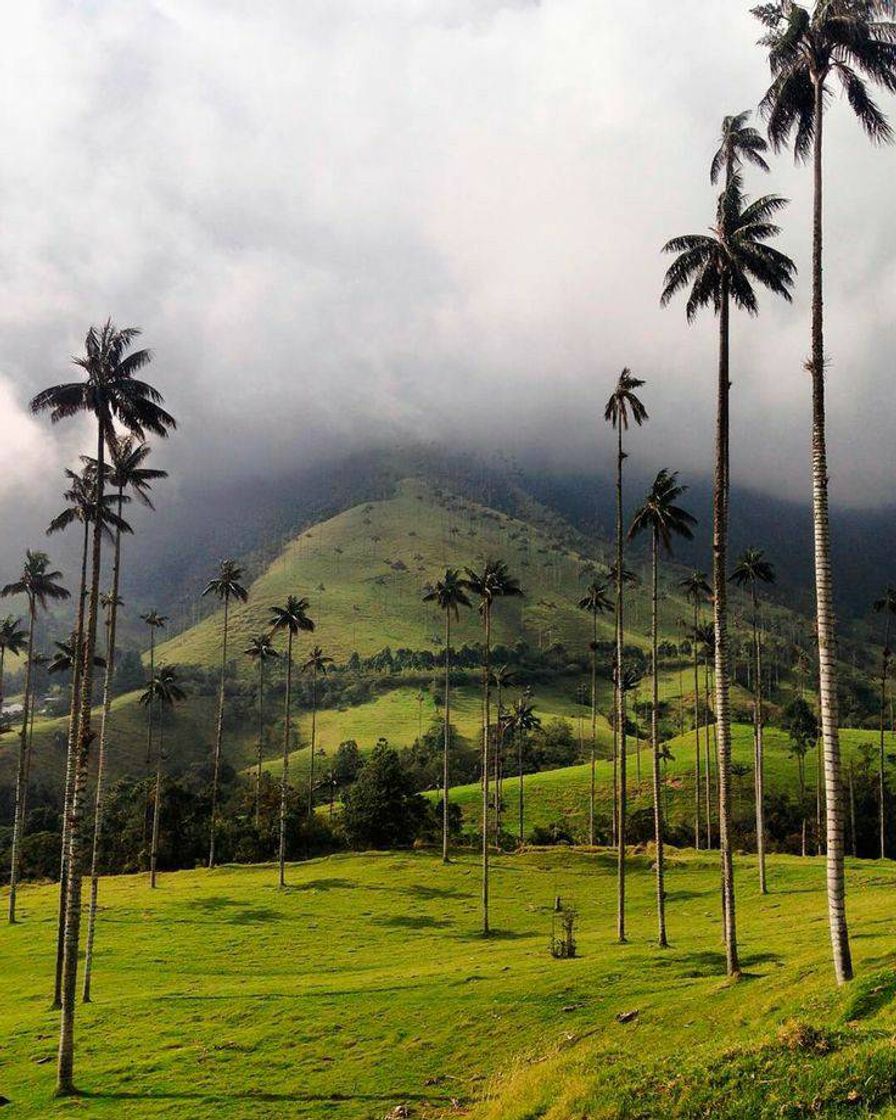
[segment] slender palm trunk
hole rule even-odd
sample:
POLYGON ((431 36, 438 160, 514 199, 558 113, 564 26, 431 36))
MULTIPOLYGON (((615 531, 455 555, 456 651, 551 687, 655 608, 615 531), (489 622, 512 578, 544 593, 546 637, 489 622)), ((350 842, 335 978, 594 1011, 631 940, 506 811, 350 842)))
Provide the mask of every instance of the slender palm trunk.
POLYGON ((768 893, 767 886, 765 852, 764 807, 764 772, 763 715, 761 639, 758 623, 758 606, 755 579, 752 583, 752 632, 754 655, 754 787, 756 839, 760 892, 764 895, 768 893))
POLYGON ((442 857, 443 863, 449 863, 449 764, 450 742, 450 665, 451 612, 449 607, 446 611, 445 632, 445 668, 444 691, 444 715, 443 768, 442 857))
POLYGON ((593 616, 592 644, 591 657, 591 725, 590 760, 589 819, 589 845, 593 847, 595 842, 596 759, 597 671, 597 617, 596 612, 593 616))
POLYGON ((85 519, 84 525, 78 602, 73 659, 68 740, 67 745, 60 862, 60 876, 57 918, 57 939, 53 1009, 61 1009, 64 948, 65 916, 68 877, 69 835, 71 800, 73 791, 76 751, 80 716, 82 655, 84 643, 85 607, 87 592, 87 567, 90 541, 89 522, 85 519))
POLYGON ((154 802, 150 866, 150 887, 154 890, 156 886, 158 853, 159 847, 159 837, 163 751, 164 707, 160 702, 159 719, 159 729, 157 759, 154 794, 154 802))
POLYGON ((224 610, 221 673, 213 766, 212 795, 210 825, 210 841, 208 866, 211 870, 215 865, 215 850, 217 826, 218 792, 223 732, 223 723, 225 700, 225 683, 227 658, 229 596, 224 594, 224 610))
POLYGON ((658 722, 659 696, 658 681, 658 578, 659 548, 658 531, 654 528, 652 546, 652 567, 651 678, 652 689, 651 702, 651 743, 654 809, 654 820, 656 855, 656 888, 658 931, 658 944, 662 949, 668 946, 665 918, 663 812, 661 796, 660 753, 658 722))
POLYGON ((260 826, 260 809, 263 755, 264 731, 265 724, 264 717, 264 654, 259 656, 259 725, 256 772, 255 779, 255 827, 257 831, 260 826))
POLYGON ((484 613, 485 639, 483 710, 482 765, 482 934, 487 937, 490 933, 489 916, 489 839, 488 835, 489 815, 489 748, 490 726, 490 652, 491 618, 490 604, 486 603, 484 613))
POLYGON ((711 736, 714 726, 714 715, 710 703, 710 677, 708 663, 704 667, 704 695, 706 711, 706 721, 704 728, 705 771, 704 775, 706 830, 706 844, 707 850, 711 850, 713 846, 712 826, 713 822, 712 813, 713 790, 712 771, 711 736))
POLYGON ((879 750, 878 796, 879 802, 879 837, 880 859, 886 859, 885 836, 885 722, 889 648, 889 617, 886 624, 884 648, 882 660, 880 691, 879 750))
POLYGON ((308 812, 310 821, 313 815, 314 807, 314 769, 316 738, 317 670, 316 665, 312 671, 312 723, 311 738, 310 761, 309 794, 308 812))
POLYGON ((853 974, 848 935, 845 899, 843 796, 838 721, 835 652, 835 627, 831 563, 825 404, 823 309, 823 85, 821 77, 814 81, 814 161, 812 336, 812 458, 816 601, 816 624, 819 654, 819 688, 825 763, 828 907, 834 969, 838 984, 850 980, 853 974))
POLYGON ((520 846, 522 846, 524 839, 524 785, 523 762, 523 748, 524 744, 522 732, 518 729, 513 732, 516 739, 517 751, 518 773, 518 833, 520 846))
POLYGON ((69 856, 65 916, 61 1022, 57 1077, 57 1095, 68 1095, 74 1092, 74 1033, 80 934, 82 914, 82 880, 87 851, 86 816, 88 765, 90 748, 94 735, 91 725, 91 713, 102 556, 103 506, 106 420, 101 417, 98 427, 98 442, 96 460, 96 501, 93 525, 91 584, 88 606, 81 677, 81 695, 77 755, 75 760, 69 831, 69 856))
POLYGON ((626 771, 626 709, 623 683, 624 621, 623 598, 624 583, 623 572, 623 500, 622 477, 624 457, 622 431, 622 421, 620 416, 617 426, 618 442, 617 459, 616 506, 616 672, 616 713, 619 775, 617 832, 617 936, 620 943, 626 942, 625 911, 626 831, 627 778, 626 771))
MULTIPOLYGON (((91 989, 93 954, 98 899, 100 842, 102 831, 106 737, 115 665, 118 596, 120 580, 121 528, 116 528, 107 633, 106 664, 104 677, 103 696, 94 809, 94 823, 90 878, 90 890, 82 999, 85 1003, 91 1001, 91 989)), ((123 505, 123 486, 118 486, 117 514, 121 520, 123 505)))
POLYGON ((695 753, 695 850, 699 851, 701 844, 700 830, 701 826, 701 745, 699 712, 700 704, 699 669, 696 632, 698 625, 698 609, 695 602, 694 613, 694 632, 693 647, 694 669, 694 717, 695 753))
MULTIPOLYGON (((147 843, 147 825, 149 814, 150 799, 149 786, 149 777, 153 754, 154 708, 154 702, 151 690, 147 706, 147 737, 145 763, 146 769, 146 795, 143 813, 143 849, 145 850, 147 843)), ((149 683, 153 681, 155 676, 154 665, 155 626, 150 623, 150 666, 149 683)))
POLYGON ((9 924, 14 924, 16 920, 17 887, 21 857, 21 847, 23 838, 25 790, 27 781, 26 770, 29 718, 29 708, 33 700, 31 696, 32 662, 34 650, 34 635, 36 611, 36 603, 34 597, 29 594, 29 626, 28 653, 25 670, 23 709, 23 719, 21 731, 18 758, 11 856, 8 915, 9 924))
POLYGON ((715 638, 715 681, 719 803, 719 833, 727 974, 734 977, 740 973, 737 946, 734 877, 731 831, 731 747, 729 689, 730 678, 727 613, 728 456, 729 428, 729 297, 727 280, 723 278, 720 316, 720 338, 713 533, 713 608, 715 638))
POLYGON ((494 772, 494 840, 496 851, 500 848, 501 797, 502 793, 501 782, 501 755, 503 747, 503 738, 501 722, 502 702, 502 687, 499 679, 497 686, 497 707, 495 745, 493 762, 494 772))
POLYGON ((291 694, 293 659, 292 655, 293 643, 293 635, 290 629, 287 646, 287 669, 285 707, 285 724, 284 731, 279 830, 279 887, 285 887, 286 831, 287 814, 289 755, 291 724, 291 694))

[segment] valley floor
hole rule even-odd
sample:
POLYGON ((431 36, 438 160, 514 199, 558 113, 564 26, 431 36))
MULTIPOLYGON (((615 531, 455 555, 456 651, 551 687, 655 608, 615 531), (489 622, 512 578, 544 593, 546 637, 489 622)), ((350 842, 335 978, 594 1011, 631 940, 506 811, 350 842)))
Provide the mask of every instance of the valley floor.
POLYGON ((631 858, 629 945, 615 944, 615 872, 612 852, 559 849, 498 857, 493 865, 494 937, 479 937, 479 869, 467 854, 448 866, 424 852, 335 856, 290 867, 288 890, 278 891, 273 866, 164 874, 154 893, 143 876, 103 881, 93 1005, 79 1008, 77 1068, 81 1099, 52 1101, 57 1018, 49 1009, 56 891, 50 886, 26 886, 21 893, 22 923, 0 929, 0 968, 6 984, 0 1010, 0 1090, 11 1117, 289 1117, 373 1120, 404 1104, 416 1118, 463 1114, 491 1120, 681 1117, 895 1116, 896 1066, 894 995, 896 865, 854 861, 849 864, 850 910, 858 980, 838 993, 830 971, 822 860, 777 856, 770 861, 771 895, 759 897, 753 860, 738 860, 739 918, 745 978, 733 986, 723 980, 717 854, 671 853, 668 880, 669 951, 654 948, 653 875, 647 855, 631 858), (579 909, 579 958, 555 962, 548 953, 556 895, 579 909), (819 1030, 814 1033, 782 1025, 794 1018, 819 1030))

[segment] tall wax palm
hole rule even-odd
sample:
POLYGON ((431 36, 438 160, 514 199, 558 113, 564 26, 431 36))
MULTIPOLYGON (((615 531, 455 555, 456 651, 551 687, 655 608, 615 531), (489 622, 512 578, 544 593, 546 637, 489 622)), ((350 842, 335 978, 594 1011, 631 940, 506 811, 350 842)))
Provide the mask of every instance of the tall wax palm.
POLYGON ((754 287, 757 283, 789 302, 796 269, 790 258, 766 243, 780 232, 772 218, 785 207, 787 201, 771 194, 749 204, 743 195, 741 175, 733 171, 718 202, 715 228, 708 234, 684 235, 668 242, 663 251, 677 255, 666 274, 661 302, 665 307, 679 291, 690 289, 685 310, 690 323, 702 308, 711 307, 719 319, 719 345, 713 521, 713 611, 715 634, 716 684, 716 722, 718 749, 720 839, 727 970, 730 976, 739 973, 736 932, 733 866, 731 846, 731 759, 727 598, 727 556, 729 472, 729 398, 730 388, 729 325, 731 304, 755 316, 759 309, 754 287))
POLYGON ((325 656, 320 646, 315 646, 310 652, 307 659, 303 664, 301 668, 303 672, 310 672, 312 679, 312 724, 310 750, 309 781, 309 796, 308 809, 310 818, 314 810, 314 769, 316 741, 317 686, 319 676, 327 673, 333 661, 331 657, 325 656))
POLYGON ((4 586, 0 592, 1 596, 26 595, 28 607, 28 631, 22 719, 17 765, 15 803, 14 807, 9 890, 8 919, 11 924, 16 922, 16 899, 24 825, 24 805, 26 793, 27 753, 30 709, 33 703, 32 686, 32 671, 35 653, 34 646, 35 627, 38 609, 46 610, 50 602, 56 602, 69 598, 69 592, 59 583, 62 573, 51 569, 49 557, 45 553, 28 549, 19 579, 4 586))
MULTIPOLYGON (((113 555, 111 586, 106 605, 106 656, 94 807, 94 821, 90 876, 91 880, 82 1001, 90 1003, 93 954, 99 883, 99 851, 102 828, 107 726, 111 705, 116 653, 118 608, 122 605, 120 594, 121 542, 122 530, 116 527, 113 555)), ((152 451, 150 445, 129 435, 116 438, 109 448, 111 460, 107 468, 107 481, 114 491, 117 503, 117 516, 121 518, 123 505, 134 496, 147 508, 155 509, 150 496, 152 483, 168 477, 168 472, 144 465, 152 451)), ((88 464, 96 469, 95 459, 87 459, 88 464)))
POLYGON ((774 150, 792 145, 797 161, 813 160, 813 224, 811 358, 807 364, 812 380, 812 460, 817 642, 819 650, 819 691, 825 763, 828 905, 835 973, 838 983, 852 978, 845 903, 844 856, 844 802, 838 727, 834 609, 831 565, 826 428, 823 298, 823 134, 824 116, 835 78, 869 139, 874 143, 891 142, 892 129, 869 93, 869 84, 896 93, 896 29, 893 0, 818 0, 810 7, 787 0, 778 0, 752 9, 765 29, 761 44, 767 46, 772 82, 761 104, 774 150))
MULTIPOLYGON (((612 788, 612 843, 615 848, 618 841, 619 795, 619 761, 620 757, 619 746, 620 737, 617 717, 618 701, 619 700, 614 667, 613 720, 612 788)), ((623 589, 638 586, 639 578, 636 573, 623 565, 618 568, 615 561, 609 566, 609 578, 615 592, 618 577, 617 572, 621 573, 623 589)), ((614 651, 614 665, 616 656, 618 651, 614 651)))
POLYGON ((774 567, 766 559, 762 550, 748 547, 739 557, 730 578, 738 586, 749 590, 751 601, 751 618, 753 661, 754 721, 754 791, 757 850, 760 890, 762 894, 767 894, 764 815, 764 769, 762 667, 762 644, 758 615, 758 583, 771 584, 775 579, 774 567))
POLYGON ((117 438, 116 423, 142 440, 148 431, 164 438, 176 425, 174 418, 162 408, 163 398, 155 388, 136 376, 150 364, 152 356, 148 349, 131 350, 140 333, 137 328, 117 328, 109 319, 102 328, 90 327, 85 340, 85 354, 73 361, 85 374, 84 380, 56 385, 39 393, 30 403, 33 413, 48 412, 53 423, 87 414, 96 421, 96 515, 93 521, 90 590, 84 634, 77 754, 71 798, 69 875, 66 902, 60 1045, 57 1074, 57 1092, 62 1096, 74 1093, 74 1013, 81 921, 81 892, 86 850, 85 813, 88 757, 93 735, 91 724, 91 701, 100 589, 102 538, 102 511, 104 494, 106 449, 117 438))
POLYGON ((712 668, 715 662, 715 653, 716 645, 714 624, 701 622, 696 628, 694 634, 695 647, 701 656, 704 669, 704 705, 706 713, 706 723, 704 729, 705 763, 704 770, 704 798, 706 825, 706 845, 708 850, 713 847, 712 818, 713 795, 712 760, 710 740, 716 733, 717 720, 711 701, 712 690, 711 683, 713 677, 712 668))
POLYGON ((697 632, 700 621, 700 607, 711 599, 711 589, 705 573, 695 569, 678 584, 693 607, 692 647, 694 678, 694 723, 695 745, 695 849, 700 850, 701 806, 700 717, 699 659, 698 651, 697 632))
POLYGON ((585 594, 578 601, 579 608, 590 613, 592 620, 592 635, 590 644, 591 664, 591 699, 590 778, 589 801, 589 845, 595 845, 596 739, 597 699, 597 683, 598 617, 613 610, 613 604, 608 595, 606 584, 594 580, 587 588, 585 594))
POLYGON ((896 613, 896 588, 887 585, 882 596, 873 603, 875 613, 883 613, 885 617, 884 640, 881 669, 880 697, 879 741, 878 791, 879 805, 879 847, 881 860, 886 858, 885 847, 885 804, 886 796, 885 773, 885 721, 887 705, 887 685, 890 661, 892 654, 890 647, 890 634, 893 617, 896 613))
MULTIPOLYGON (((155 678, 155 656, 156 636, 157 632, 164 628, 168 621, 168 617, 153 609, 140 615, 140 619, 148 628, 150 641, 149 662, 149 683, 155 678)), ((150 700, 147 704, 147 735, 146 764, 148 768, 151 762, 153 746, 153 724, 154 706, 151 693, 150 700)))
POLYGON ((512 666, 505 663, 494 667, 491 672, 491 685, 495 688, 497 716, 496 723, 496 743, 493 755, 494 797, 494 834, 496 847, 500 845, 502 802, 504 725, 502 718, 504 710, 503 703, 503 695, 506 689, 516 684, 516 674, 512 666))
POLYGON ((219 692, 213 760, 212 795, 210 821, 210 838, 208 866, 211 870, 215 865, 215 847, 217 828, 218 793, 223 731, 229 614, 230 601, 245 602, 248 597, 248 592, 241 582, 243 575, 242 569, 231 559, 220 560, 218 575, 211 579, 202 594, 214 594, 223 604, 222 647, 219 692))
POLYGON ((150 888, 156 888, 159 837, 162 771, 164 758, 164 710, 173 708, 175 703, 185 699, 186 694, 180 686, 176 669, 169 666, 163 666, 153 675, 139 701, 148 708, 154 705, 158 707, 159 717, 159 732, 157 749, 152 832, 150 862, 150 888))
POLYGON ((264 693, 265 677, 265 669, 268 661, 278 658, 279 654, 273 644, 270 636, 265 634, 253 638, 245 651, 246 655, 256 662, 259 671, 258 704, 259 725, 255 783, 255 826, 259 828, 260 818, 260 800, 265 723, 264 693))
POLYGON ((442 861, 448 863, 449 839, 449 775, 451 696, 450 677, 451 655, 451 619, 458 621, 460 607, 470 608, 471 603, 464 589, 463 581, 457 569, 447 568, 442 578, 424 592, 423 601, 435 603, 445 616, 444 697, 443 783, 442 828, 442 861))
POLYGON ((625 672, 624 655, 624 591, 626 572, 624 563, 623 484, 623 466, 626 456, 622 438, 631 421, 640 427, 648 418, 647 411, 636 392, 645 382, 633 376, 629 368, 624 368, 621 373, 614 390, 605 407, 604 418, 617 431, 616 516, 616 556, 613 572, 616 592, 615 613, 615 627, 616 649, 614 669, 615 713, 615 733, 618 761, 618 801, 615 807, 618 870, 617 883, 617 935, 620 942, 626 941, 625 914, 625 885, 627 790, 626 759, 626 706, 625 691, 622 685, 625 672))
POLYGON ((289 596, 284 606, 271 608, 271 621, 272 631, 287 631, 287 662, 284 729, 279 832, 279 887, 285 887, 286 831, 289 757, 291 722, 291 699, 294 638, 301 632, 312 632, 316 626, 308 615, 309 601, 305 597, 289 596))
POLYGON ((489 806, 489 746, 491 718, 490 700, 491 648, 492 613, 495 599, 522 596, 522 591, 517 580, 509 574, 506 562, 489 558, 479 572, 466 567, 462 586, 478 600, 478 609, 483 623, 484 639, 483 690, 482 773, 482 931, 484 936, 489 936, 489 844, 488 840, 489 806))
POLYGON ((512 743, 516 746, 517 754, 518 800, 518 839, 521 846, 524 841, 524 783, 523 750, 527 735, 541 727, 541 720, 535 713, 528 690, 514 704, 504 718, 504 729, 510 734, 512 743))
POLYGON ((19 656, 27 650, 28 631, 22 627, 21 620, 11 615, 8 615, 0 621, 0 725, 2 725, 2 713, 4 694, 4 679, 6 655, 19 656))
POLYGON ((651 734, 655 840, 656 850, 656 888, 659 947, 667 947, 665 910, 663 828, 663 809, 661 796, 659 724, 658 623, 658 573, 661 547, 668 555, 672 550, 672 538, 677 535, 689 540, 693 538, 691 526, 696 524, 696 519, 677 503, 688 488, 677 482, 677 473, 663 469, 657 475, 643 503, 634 516, 628 535, 630 539, 644 532, 650 534, 652 571, 651 590, 651 734))

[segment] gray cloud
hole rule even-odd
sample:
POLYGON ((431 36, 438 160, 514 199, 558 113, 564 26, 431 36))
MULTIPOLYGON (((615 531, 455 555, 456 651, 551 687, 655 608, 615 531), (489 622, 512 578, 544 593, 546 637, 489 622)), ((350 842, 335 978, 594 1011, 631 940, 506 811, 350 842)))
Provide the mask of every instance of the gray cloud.
MULTIPOLYGON (((363 0, 239 3, 162 0, 124 5, 35 1, 8 14, 3 64, 0 266, 0 506, 7 524, 37 523, 55 503, 33 473, 47 477, 76 454, 87 430, 62 432, 48 445, 46 426, 22 412, 31 393, 62 376, 88 325, 107 316, 142 325, 157 356, 154 376, 183 425, 164 456, 177 472, 250 472, 396 434, 494 445, 560 465, 603 460, 608 442, 600 406, 623 363, 647 378, 652 421, 639 443, 644 455, 696 475, 711 464, 715 331, 709 318, 688 329, 680 307, 660 312, 661 244, 671 235, 707 226, 714 202, 706 173, 721 115, 756 104, 767 78, 748 5, 634 1, 623 8, 604 0, 363 0)), ((892 313, 896 268, 889 217, 894 153, 871 150, 841 105, 830 116, 827 230, 832 468, 835 499, 860 504, 889 499, 894 461, 888 395, 896 333, 892 313)), ((808 343, 809 186, 807 173, 782 156, 766 182, 750 175, 751 191, 777 190, 794 199, 782 242, 804 272, 794 308, 765 304, 760 321, 736 323, 734 467, 740 481, 797 497, 808 494, 808 378, 801 368, 808 343)))

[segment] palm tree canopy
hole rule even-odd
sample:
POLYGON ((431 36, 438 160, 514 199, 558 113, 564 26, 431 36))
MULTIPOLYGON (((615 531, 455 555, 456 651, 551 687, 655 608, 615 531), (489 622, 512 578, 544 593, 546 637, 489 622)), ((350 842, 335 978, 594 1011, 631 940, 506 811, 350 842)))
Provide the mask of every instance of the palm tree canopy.
POLYGON ((711 598, 712 592, 706 573, 699 570, 695 570, 679 582, 679 586, 683 589, 686 598, 695 605, 703 604, 711 598))
POLYGON ((889 584, 885 589, 883 595, 873 603, 873 608, 876 613, 886 613, 896 615, 896 588, 889 584))
POLYGON ((23 654, 27 647, 27 630, 23 628, 21 620, 11 615, 7 615, 4 619, 0 620, 0 649, 13 655, 23 654))
POLYGON ((2 597, 19 594, 25 594, 32 605, 37 603, 45 610, 49 601, 60 601, 70 598, 70 592, 59 584, 62 574, 59 570, 49 570, 50 560, 46 553, 28 549, 26 553, 26 557, 20 579, 4 586, 0 591, 2 597))
MULTIPOLYGON (((46 531, 48 535, 64 530, 74 523, 92 524, 96 517, 98 495, 97 490, 95 469, 86 464, 80 474, 68 469, 64 471, 70 487, 62 495, 68 504, 51 522, 46 531)), ((132 528, 117 512, 116 504, 117 500, 114 495, 103 493, 101 501, 101 515, 104 533, 111 539, 113 530, 122 533, 132 533, 132 528)), ((122 502, 128 502, 130 498, 124 497, 122 502)))
POLYGON ((140 697, 139 702, 143 705, 147 706, 153 703, 158 703, 166 707, 172 707, 175 703, 186 699, 186 692, 180 685, 176 668, 171 666, 162 666, 155 674, 140 697))
POLYGON ((594 580, 587 588, 585 595, 578 600, 578 607, 594 616, 612 611, 615 605, 610 598, 606 584, 594 580))
POLYGON ((657 475, 642 505, 635 515, 628 533, 629 540, 646 531, 656 535, 666 552, 672 553, 672 536, 680 536, 688 540, 693 539, 692 525, 697 525, 696 518, 676 503, 686 491, 687 487, 677 482, 678 474, 662 468, 657 475))
POLYGON ((314 631, 315 625, 307 613, 310 605, 308 599, 303 597, 289 596, 284 606, 275 606, 270 608, 271 616, 271 626, 273 631, 285 630, 294 635, 302 631, 314 631))
POLYGON ((541 725, 541 721, 534 711, 534 706, 524 697, 520 697, 502 718, 506 730, 516 733, 524 733, 539 729, 541 725))
POLYGON ((512 687, 516 684, 517 676, 515 669, 510 665, 505 663, 492 667, 490 674, 491 683, 496 687, 503 689, 512 687))
POLYGON ((797 270, 793 261, 783 253, 765 243, 781 232, 772 219, 789 203, 777 195, 767 195, 750 203, 743 193, 741 175, 735 172, 719 198, 715 225, 708 234, 683 235, 667 242, 662 251, 677 256, 666 272, 660 303, 665 307, 680 290, 690 288, 685 312, 690 323, 701 309, 710 306, 718 314, 722 307, 723 292, 727 289, 734 304, 752 315, 758 314, 758 303, 754 288, 757 283, 789 302, 797 270))
MULTIPOLYGON (((639 582, 639 578, 637 574, 623 565, 622 570, 622 581, 624 585, 635 585, 639 582)), ((617 566, 615 562, 609 567, 609 576, 612 584, 615 585, 617 581, 617 566)))
POLYGON ((461 582, 463 587, 479 599, 479 613, 488 612, 495 598, 512 597, 521 597, 523 593, 518 581, 515 577, 511 576, 505 562, 498 559, 488 559, 479 573, 472 568, 465 568, 465 577, 461 582))
POLYGON ((168 620, 168 616, 161 615, 154 609, 140 615, 140 619, 149 627, 153 629, 163 628, 166 624, 168 620))
MULTIPOLYGON (((73 633, 67 641, 54 641, 55 652, 50 655, 46 662, 47 671, 52 674, 70 671, 80 656, 76 653, 77 643, 77 635, 73 633)), ((106 664, 105 659, 95 654, 93 662, 96 667, 104 668, 106 664)))
POLYGON ((776 577, 773 565, 765 559, 765 555, 763 550, 751 547, 746 549, 738 558, 734 569, 729 579, 738 586, 743 587, 748 585, 753 586, 760 582, 770 584, 774 582, 776 577))
POLYGON ((242 585, 243 571, 232 559, 226 559, 219 562, 219 571, 217 576, 210 580, 201 595, 213 594, 221 600, 228 600, 232 598, 244 603, 248 597, 248 590, 242 585))
POLYGON ((713 158, 710 170, 710 179, 713 184, 717 182, 723 170, 730 174, 741 168, 744 162, 748 162, 764 171, 769 172, 769 167, 762 153, 767 152, 768 144, 759 131, 748 124, 751 114, 749 110, 733 116, 727 116, 723 119, 718 149, 713 158))
POLYGON ((457 569, 447 568, 443 577, 434 584, 426 588, 423 597, 423 602, 435 602, 440 610, 452 613, 456 620, 459 616, 459 607, 468 607, 472 605, 465 592, 465 584, 457 569))
POLYGON ((628 368, 624 368, 620 374, 615 388, 605 407, 604 419, 615 428, 621 426, 623 430, 628 430, 630 418, 640 427, 648 418, 647 410, 635 392, 646 383, 634 376, 628 368))
POLYGON ((767 122, 769 138, 776 151, 792 143, 796 161, 805 161, 812 151, 815 135, 815 89, 818 84, 826 101, 831 94, 826 81, 835 74, 848 102, 869 138, 877 144, 893 140, 892 128, 869 92, 869 85, 880 86, 891 93, 896 92, 896 24, 892 21, 896 8, 891 0, 817 0, 812 8, 786 0, 760 5, 751 10, 766 30, 759 43, 767 48, 772 82, 759 107, 767 122))
POLYGON ((324 655, 322 648, 316 645, 310 652, 307 659, 301 667, 302 671, 309 671, 322 673, 326 673, 333 662, 332 658, 324 655))
POLYGON ((83 381, 59 384, 36 394, 31 403, 31 411, 36 414, 48 410, 53 424, 86 412, 96 417, 105 440, 111 447, 116 439, 115 420, 142 440, 147 431, 164 438, 177 426, 174 418, 162 408, 163 397, 154 387, 136 377, 153 360, 150 350, 131 350, 141 331, 137 328, 117 328, 109 319, 102 328, 90 327, 85 340, 85 355, 72 360, 87 375, 83 381))
POLYGON ((705 660, 710 663, 713 659, 715 654, 715 631, 714 626, 711 622, 699 624, 694 630, 694 639, 696 643, 703 647, 703 652, 705 660))
POLYGON ((261 666, 268 660, 279 657, 279 653, 274 645, 270 636, 265 634, 252 638, 249 645, 244 652, 248 656, 257 661, 261 666))
MULTIPOLYGON (((110 447, 111 462, 105 465, 105 477, 110 486, 116 489, 131 490, 143 504, 154 510, 154 506, 149 496, 152 481, 168 478, 168 471, 150 468, 143 465, 153 449, 149 444, 130 435, 124 435, 115 438, 110 447)), ((89 456, 82 456, 83 462, 96 471, 96 460, 89 456)))

